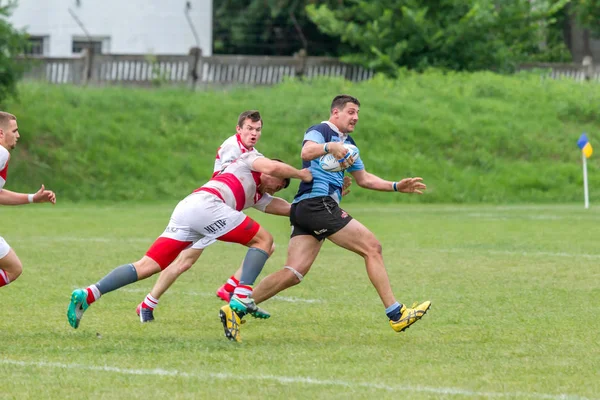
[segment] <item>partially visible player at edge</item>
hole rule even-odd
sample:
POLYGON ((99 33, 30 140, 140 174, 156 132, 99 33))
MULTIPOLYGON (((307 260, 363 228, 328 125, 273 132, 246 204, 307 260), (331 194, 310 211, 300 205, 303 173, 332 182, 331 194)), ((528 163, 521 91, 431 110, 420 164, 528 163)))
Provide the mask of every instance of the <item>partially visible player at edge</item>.
MULTIPOLYGON (((256 146, 261 136, 264 122, 258 110, 249 110, 243 112, 239 115, 236 127, 236 134, 226 139, 217 150, 213 171, 213 178, 217 175, 227 166, 243 154, 250 152, 258 152, 256 146)), ((156 283, 141 303, 137 306, 136 311, 142 323, 154 321, 154 310, 158 305, 160 298, 178 278, 182 274, 193 265, 196 260, 192 260, 191 264, 182 264, 186 269, 168 267, 161 272, 156 283)), ((242 274, 242 263, 236 272, 217 290, 216 295, 224 301, 229 302, 242 274)), ((191 248, 183 252, 181 256, 188 259, 194 253, 191 248)), ((351 183, 350 178, 344 182, 345 195, 351 183)), ((269 253, 269 257, 273 254, 275 247, 274 242, 269 253)), ((280 215, 289 216, 289 207, 286 213, 280 215)))
MULTIPOLYGON (((14 149, 20 136, 18 129, 16 117, 9 113, 0 111, 0 205, 20 205, 32 203, 38 203, 49 202, 55 204, 56 200, 54 192, 45 189, 44 184, 35 194, 18 193, 3 189, 7 179, 8 165, 10 158, 10 150, 14 149)), ((14 281, 21 275, 23 268, 21 261, 15 252, 4 239, 0 235, 0 287, 5 286, 14 281)))
MULTIPOLYGON (((301 183, 290 210, 292 230, 285 267, 261 280, 252 293, 256 304, 263 302, 285 289, 300 283, 309 271, 326 239, 363 257, 368 275, 382 302, 391 327, 398 332, 403 331, 422 317, 431 306, 430 300, 414 305, 410 308, 397 301, 393 293, 384 263, 381 244, 371 231, 339 207, 340 195, 344 172, 326 172, 319 166, 318 158, 331 152, 338 160, 344 159, 347 153, 343 143, 356 144, 349 133, 353 132, 358 121, 360 103, 357 98, 346 95, 338 95, 331 103, 329 120, 308 128, 305 134, 301 154, 304 168, 309 168, 314 178, 312 182, 301 183)), ((380 191, 422 194, 426 187, 420 177, 403 179, 399 181, 387 181, 366 171, 360 157, 355 161, 347 159, 344 166, 360 187, 380 191)), ((231 340, 240 341, 240 317, 236 311, 235 303, 221 307, 220 312, 225 334, 231 340)))

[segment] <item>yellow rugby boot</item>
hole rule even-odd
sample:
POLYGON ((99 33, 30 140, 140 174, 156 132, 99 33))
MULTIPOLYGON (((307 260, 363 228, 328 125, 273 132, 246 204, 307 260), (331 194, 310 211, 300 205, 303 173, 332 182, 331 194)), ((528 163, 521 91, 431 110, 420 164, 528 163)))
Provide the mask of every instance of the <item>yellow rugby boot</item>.
POLYGON ((400 318, 396 321, 389 321, 391 327, 397 332, 401 332, 405 330, 424 316, 429 309, 431 305, 431 301, 426 301, 420 304, 414 303, 412 307, 408 309, 404 304, 401 309, 401 314, 400 318))
POLYGON ((220 308, 219 314, 224 330, 225 335, 228 339, 232 341, 241 342, 240 325, 241 327, 242 322, 240 318, 237 313, 233 311, 228 304, 220 308))

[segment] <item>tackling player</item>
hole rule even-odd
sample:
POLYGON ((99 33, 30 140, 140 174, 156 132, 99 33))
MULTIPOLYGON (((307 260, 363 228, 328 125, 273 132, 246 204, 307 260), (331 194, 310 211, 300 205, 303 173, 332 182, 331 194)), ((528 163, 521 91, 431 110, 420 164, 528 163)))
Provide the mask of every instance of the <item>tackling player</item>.
MULTIPOLYGON (((236 127, 236 134, 225 140, 217 150, 213 171, 213 177, 220 173, 222 169, 244 154, 258 151, 255 146, 262 135, 263 121, 259 112, 255 110, 244 111, 239 115, 236 127)), ((154 321, 154 311, 158 304, 160 298, 178 278, 182 274, 193 265, 194 261, 190 264, 183 264, 187 269, 168 267, 161 272, 156 283, 142 302, 137 306, 136 311, 142 323, 154 321)), ((239 282, 242 271, 242 264, 238 269, 216 292, 217 296, 228 303, 239 282)), ((352 181, 348 178, 344 183, 344 195, 349 192, 348 188, 352 181)), ((289 208, 283 209, 279 215, 289 216, 289 208)), ((274 243, 269 252, 269 257, 273 254, 275 247, 274 243)), ((192 252, 190 249, 184 252, 192 252)), ((183 254, 182 257, 190 255, 183 254)))
MULTIPOLYGON (((344 172, 326 172, 319 166, 318 158, 330 152, 342 162, 359 186, 371 190, 422 194, 426 187, 421 178, 406 178, 399 181, 386 181, 366 171, 360 157, 352 164, 352 159, 345 159, 347 151, 343 146, 344 142, 355 144, 350 135, 358 122, 360 103, 354 96, 340 95, 334 98, 331 105, 329 119, 311 127, 305 133, 301 154, 303 166, 312 172, 314 181, 301 183, 291 207, 290 220, 293 228, 289 244, 286 265, 283 269, 267 276, 256 287, 252 296, 256 304, 269 299, 286 288, 299 284, 309 271, 326 239, 363 257, 368 275, 382 302, 391 327, 398 332, 403 331, 422 317, 430 307, 430 300, 409 308, 395 299, 384 263, 381 244, 371 231, 338 206, 344 172)), ((221 307, 221 313, 229 317, 221 322, 229 339, 239 341, 239 329, 241 321, 234 304, 221 307)))
MULTIPOLYGON (((18 193, 3 189, 7 179, 8 165, 10 158, 10 150, 14 149, 20 136, 18 129, 16 117, 9 113, 0 111, 0 204, 5 205, 20 205, 24 204, 50 202, 54 204, 56 200, 54 192, 45 189, 44 185, 34 194, 18 193)), ((15 280, 21 275, 23 267, 20 260, 14 251, 4 239, 0 235, 0 287, 7 285, 15 280)))
POLYGON ((105 294, 129 284, 146 278, 164 269, 172 263, 174 268, 185 270, 196 261, 204 249, 218 240, 241 244, 249 248, 244 259, 240 283, 236 288, 232 297, 241 313, 248 313, 259 318, 268 318, 269 314, 257 307, 251 297, 252 286, 268 258, 273 242, 271 234, 241 211, 252 206, 266 213, 281 214, 281 209, 289 209, 289 202, 271 195, 289 185, 289 178, 296 178, 308 183, 313 179, 309 169, 298 170, 282 162, 271 160, 254 151, 244 154, 208 182, 183 199, 175 208, 166 228, 141 259, 135 262, 119 266, 95 284, 73 291, 67 313, 69 323, 73 328, 77 328, 84 313, 89 306, 105 294), (186 248, 191 251, 182 253, 186 248))
MULTIPOLYGON (((248 110, 239 115, 236 127, 236 134, 226 139, 217 150, 213 171, 213 178, 227 166, 243 154, 251 152, 258 152, 255 146, 261 137, 263 122, 259 111, 253 110, 248 110)), ((160 298, 185 270, 172 267, 168 267, 162 271, 155 285, 142 302, 137 306, 136 310, 141 322, 150 322, 155 319, 153 313, 158 304, 160 298)), ((215 293, 223 300, 228 302, 233 292, 239 283, 242 270, 241 264, 239 268, 215 293)), ((269 256, 272 255, 275 245, 269 251, 269 256)))

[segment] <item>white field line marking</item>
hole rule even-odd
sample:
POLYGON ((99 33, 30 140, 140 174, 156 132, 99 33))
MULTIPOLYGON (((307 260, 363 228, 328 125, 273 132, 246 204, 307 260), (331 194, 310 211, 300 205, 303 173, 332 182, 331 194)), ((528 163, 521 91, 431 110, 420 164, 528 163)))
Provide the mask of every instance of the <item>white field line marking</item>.
POLYGON ((419 393, 429 393, 441 395, 452 395, 468 397, 499 398, 525 398, 555 400, 594 400, 580 396, 567 394, 555 395, 551 394, 518 392, 483 392, 454 388, 399 385, 390 385, 372 382, 362 382, 338 380, 326 380, 308 377, 296 377, 254 374, 245 377, 238 374, 205 372, 192 373, 175 370, 155 369, 133 369, 108 366, 99 366, 79 364, 70 364, 54 362, 29 362, 6 359, 0 359, 0 364, 11 365, 25 367, 48 368, 105 372, 127 375, 166 376, 180 377, 203 380, 218 379, 228 380, 232 379, 253 381, 252 380, 272 381, 283 384, 298 384, 328 386, 337 386, 349 388, 358 388, 376 389, 404 393, 410 392, 419 393))
POLYGON ((17 241, 24 241, 47 242, 90 242, 109 243, 113 242, 140 243, 146 243, 151 244, 156 237, 151 238, 131 237, 122 238, 114 237, 82 237, 60 236, 39 236, 17 237, 19 236, 11 238, 17 241))
MULTIPOLYGON (((531 211, 548 212, 544 215, 520 214, 513 213, 513 211, 525 211, 529 208, 504 208, 500 207, 495 209, 452 208, 435 208, 429 209, 423 208, 423 212, 433 212, 441 215, 448 214, 451 216, 455 216, 475 218, 490 220, 491 219, 505 220, 510 219, 533 220, 577 220, 600 220, 600 215, 596 214, 589 214, 585 215, 579 214, 573 214, 569 209, 530 209, 531 211)), ((350 214, 363 212, 383 214, 388 213, 402 215, 413 213, 415 210, 410 208, 394 207, 389 208, 383 207, 379 208, 377 207, 355 208, 349 207, 346 209, 350 214)))
POLYGON ((505 211, 542 211, 567 213, 584 211, 588 215, 590 210, 584 210, 582 206, 574 205, 511 205, 505 205, 493 206, 485 204, 476 205, 420 205, 412 204, 388 206, 354 206, 348 203, 346 211, 351 212, 410 212, 416 210, 425 210, 431 212, 482 212, 505 211))
POLYGON ((595 259, 600 259, 600 254, 571 253, 563 252, 540 252, 518 251, 509 251, 477 249, 439 249, 435 248, 429 249, 417 248, 412 251, 424 252, 449 253, 484 253, 494 255, 503 255, 533 257, 564 257, 578 259, 576 258, 595 259))
MULTIPOLYGON (((324 303, 324 300, 316 299, 306 299, 294 297, 280 296, 274 296, 271 300, 277 300, 286 302, 301 303, 310 303, 308 304, 317 303, 324 303)), ((210 297, 216 297, 215 293, 206 292, 186 291, 178 291, 179 294, 187 295, 191 296, 210 297)), ((145 289, 124 288, 120 290, 123 292, 136 293, 142 293, 147 294, 149 290, 145 289)))
MULTIPOLYGON (((571 253, 563 252, 512 251, 508 250, 504 251, 479 249, 463 249, 459 248, 451 249, 439 249, 433 248, 429 249, 423 248, 410 248, 411 251, 428 252, 455 253, 461 253, 465 252, 474 253, 484 253, 498 255, 515 255, 539 257, 543 257, 550 256, 576 258, 599 259, 600 254, 571 253)), ((20 241, 29 240, 40 242, 74 241, 77 242, 103 242, 107 243, 114 242, 131 242, 150 243, 153 239, 135 237, 129 238, 87 237, 89 238, 81 237, 41 236, 35 237, 17 237, 12 239, 20 241)), ((292 298, 284 301, 297 301, 292 298)), ((207 294, 196 294, 195 295, 203 296, 207 294)))

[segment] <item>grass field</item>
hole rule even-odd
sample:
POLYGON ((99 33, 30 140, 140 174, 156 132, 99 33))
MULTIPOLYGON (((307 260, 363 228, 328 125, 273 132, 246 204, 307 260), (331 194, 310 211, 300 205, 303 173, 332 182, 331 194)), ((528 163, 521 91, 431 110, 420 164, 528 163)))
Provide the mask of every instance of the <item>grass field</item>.
MULTIPOLYGON (((220 303, 213 291, 237 268, 245 252, 241 246, 216 244, 207 251, 193 269, 186 273, 162 299, 153 324, 140 324, 134 309, 155 282, 154 277, 106 295, 87 311, 78 331, 69 327, 65 314, 72 289, 94 283, 116 266, 138 259, 166 224, 175 202, 162 204, 76 205, 0 208, 0 233, 20 255, 26 270, 19 280, 0 290, 0 399, 265 398, 376 399, 589 399, 600 398, 600 248, 600 208, 585 210, 581 205, 535 206, 348 205, 347 210, 375 232, 382 243, 392 284, 400 301, 432 300, 433 308, 422 320, 401 335, 392 331, 359 257, 327 244, 304 283, 263 304, 274 316, 268 321, 249 320, 243 327, 243 344, 226 341, 217 316, 220 303)), ((284 263, 289 227, 283 218, 252 214, 274 234, 278 249, 261 276, 279 269, 284 263)))

